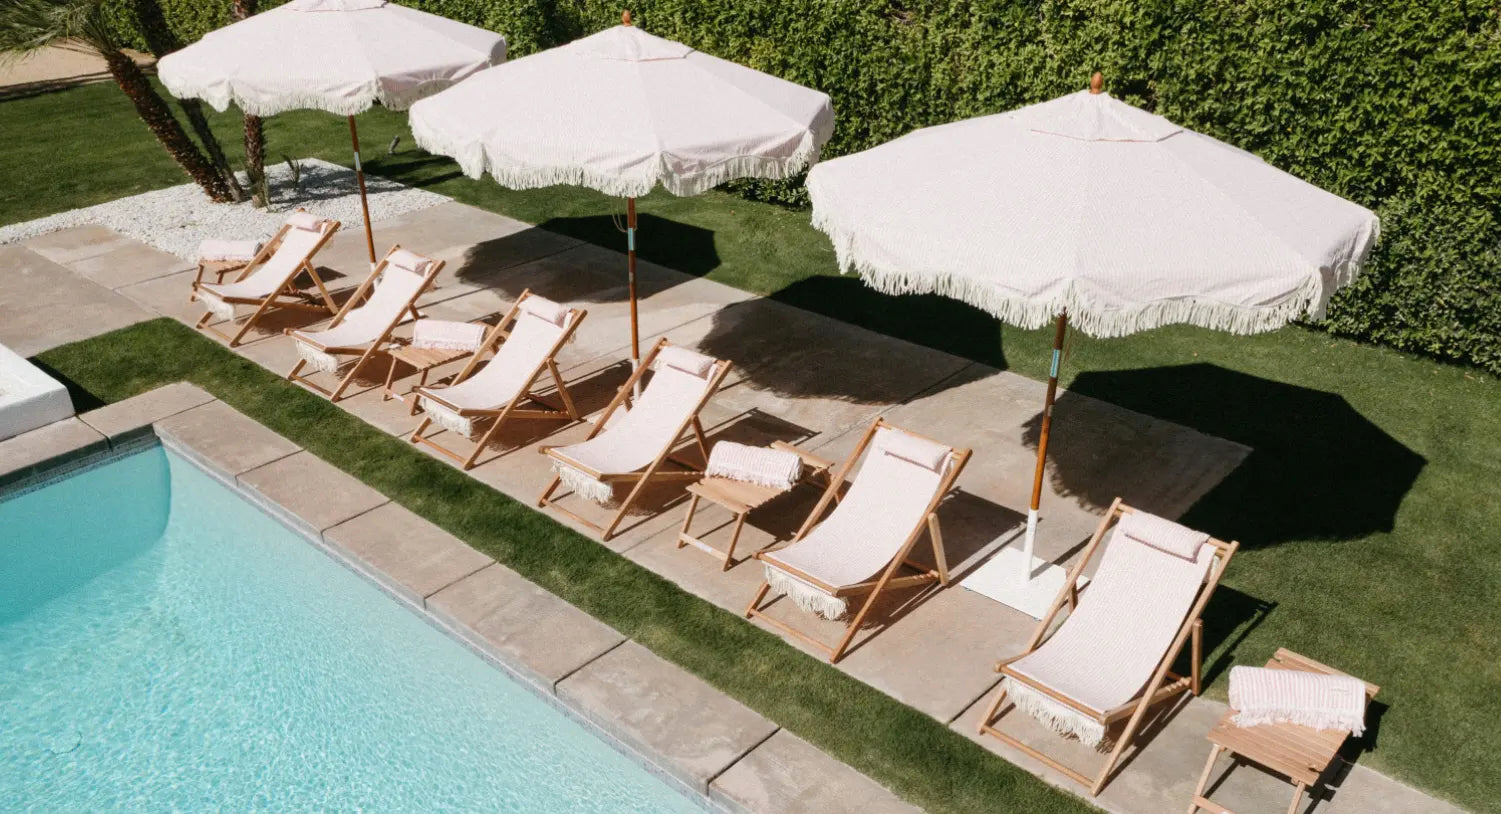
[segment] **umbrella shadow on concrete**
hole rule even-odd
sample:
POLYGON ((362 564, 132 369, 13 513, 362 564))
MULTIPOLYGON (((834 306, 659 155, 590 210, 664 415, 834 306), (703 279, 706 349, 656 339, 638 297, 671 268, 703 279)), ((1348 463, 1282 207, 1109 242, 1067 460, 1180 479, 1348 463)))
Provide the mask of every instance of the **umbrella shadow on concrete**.
MULTIPOLYGON (((1427 461, 1365 418, 1338 394, 1272 381, 1205 363, 1181 366, 1079 374, 1057 402, 1049 453, 1056 490, 1098 507, 1141 486, 1125 477, 1131 467, 1100 460, 1100 445, 1090 443, 1089 413, 1099 407, 1084 395, 1241 444, 1251 450, 1245 460, 1190 508, 1181 521, 1252 548, 1299 540, 1349 540, 1392 530, 1396 513, 1427 461)), ((1035 450, 1040 420, 1038 415, 1025 424, 1024 441, 1035 450)), ((1150 481, 1151 472, 1138 473, 1150 481)))
POLYGON ((893 297, 876 292, 854 277, 815 276, 798 281, 768 297, 733 303, 712 314, 710 331, 696 344, 707 355, 733 359, 747 386, 783 397, 799 399, 824 398, 860 404, 897 404, 935 388, 948 389, 993 372, 967 363, 978 357, 1003 361, 998 322, 986 313, 946 298, 918 296, 893 297), (789 305, 811 313, 790 310, 789 305), (864 333, 861 327, 882 335, 864 333))
MULTIPOLYGON (((514 299, 527 287, 557 301, 581 304, 623 302, 628 298, 625 233, 618 231, 610 215, 554 218, 537 226, 473 245, 458 264, 456 277, 493 288, 514 299), (619 256, 599 252, 588 259, 587 273, 579 273, 579 266, 562 263, 550 268, 545 259, 558 251, 559 236, 576 239, 619 256), (525 275, 506 272, 536 262, 525 275)), ((643 299, 707 273, 720 265, 713 231, 643 214, 638 222, 638 259, 643 261, 638 273, 638 296, 643 299), (681 273, 664 272, 647 264, 662 266, 681 273)))

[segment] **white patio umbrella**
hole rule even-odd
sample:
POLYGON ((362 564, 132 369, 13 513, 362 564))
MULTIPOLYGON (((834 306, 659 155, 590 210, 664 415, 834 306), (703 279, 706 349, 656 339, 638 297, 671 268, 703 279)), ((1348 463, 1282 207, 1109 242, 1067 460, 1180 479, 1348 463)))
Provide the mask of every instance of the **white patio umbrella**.
POLYGON ((1351 281, 1375 241, 1380 223, 1374 213, 1273 167, 1255 156, 1105 95, 1097 73, 1088 90, 1005 113, 918 130, 875 148, 820 164, 807 177, 815 226, 831 236, 841 270, 858 272, 868 285, 888 294, 935 293, 959 299, 1025 329, 1055 322, 1056 330, 1023 551, 1003 550, 1015 563, 1017 603, 1039 616, 1063 571, 1038 568, 1032 556, 1062 346, 1069 322, 1092 337, 1116 337, 1169 324, 1186 323, 1243 334, 1272 330, 1302 316, 1321 317, 1334 291, 1351 281))
POLYGON ((621 26, 486 70, 465 82, 413 106, 409 122, 419 146, 455 158, 466 175, 477 178, 487 171, 499 183, 519 190, 559 184, 581 185, 627 199, 627 253, 633 361, 640 359, 636 309, 636 199, 660 184, 676 195, 695 195, 734 178, 789 178, 816 161, 833 128, 832 105, 827 95, 646 33, 631 25, 628 11, 621 26))
POLYGON ((377 103, 394 110, 406 110, 411 104, 505 58, 506 40, 493 32, 381 0, 294 0, 210 33, 197 42, 162 58, 156 68, 166 89, 179 98, 200 98, 221 112, 232 102, 246 114, 264 117, 295 109, 316 109, 348 117, 370 261, 376 259, 354 115, 377 103))

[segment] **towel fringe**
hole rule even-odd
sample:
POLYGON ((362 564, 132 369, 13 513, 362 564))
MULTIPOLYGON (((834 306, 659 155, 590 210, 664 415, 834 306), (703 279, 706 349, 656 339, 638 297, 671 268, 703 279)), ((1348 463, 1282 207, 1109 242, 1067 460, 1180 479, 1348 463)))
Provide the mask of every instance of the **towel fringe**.
POLYGON ((1002 680, 1002 687, 1017 709, 1029 715, 1060 736, 1074 738, 1095 749, 1106 748, 1105 726, 1096 720, 1051 698, 1026 684, 1008 676, 1002 680))
POLYGON ((764 567, 766 580, 774 591, 785 595, 799 608, 825 619, 836 621, 845 617, 848 612, 848 603, 844 598, 834 596, 767 563, 764 567))
POLYGON ((473 420, 458 413, 424 396, 419 396, 419 404, 425 415, 431 422, 446 430, 471 438, 475 435, 473 420))
POLYGON ((1353 737, 1363 736, 1365 728, 1363 715, 1354 717, 1321 710, 1283 710, 1275 711, 1238 711, 1232 719, 1232 723, 1238 727, 1250 727, 1269 724, 1288 723, 1304 726, 1318 730, 1338 730, 1350 732, 1353 737))
POLYGON ((597 479, 568 464, 554 460, 553 467, 563 485, 581 497, 603 506, 608 506, 614 502, 614 490, 612 485, 597 479))
POLYGON ((232 321, 236 318, 234 305, 223 300, 217 295, 206 289, 199 289, 198 296, 205 309, 224 321, 232 321))
POLYGON ((340 365, 340 361, 336 356, 320 350, 302 341, 294 341, 300 357, 317 371, 327 373, 336 373, 340 365))

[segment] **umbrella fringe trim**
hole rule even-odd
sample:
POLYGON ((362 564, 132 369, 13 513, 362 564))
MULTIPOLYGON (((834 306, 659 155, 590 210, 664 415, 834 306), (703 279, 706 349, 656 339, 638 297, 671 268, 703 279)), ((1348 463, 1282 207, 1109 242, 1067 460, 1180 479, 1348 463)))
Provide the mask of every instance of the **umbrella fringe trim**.
POLYGON ((352 98, 336 100, 320 90, 310 89, 305 92, 279 92, 262 95, 242 93, 233 89, 226 92, 214 92, 206 89, 169 83, 164 78, 163 83, 175 98, 199 98, 219 112, 225 112, 232 103, 244 114, 261 117, 270 117, 286 112, 301 110, 317 110, 343 116, 350 116, 365 112, 377 104, 392 110, 400 111, 452 85, 449 81, 430 83, 396 95, 381 89, 365 89, 352 98))
MULTIPOLYGON (((421 117, 411 117, 410 126, 417 145, 429 152, 448 156, 456 160, 467 177, 478 179, 488 172, 499 184, 514 189, 528 189, 559 185, 584 186, 616 197, 641 197, 652 191, 658 183, 678 197, 696 195, 733 180, 752 178, 779 180, 795 177, 817 163, 823 144, 820 134, 811 129, 805 132, 793 154, 784 158, 754 155, 734 156, 693 173, 672 174, 656 163, 641 171, 625 174, 599 172, 583 165, 564 163, 546 165, 497 162, 482 143, 445 137, 429 128, 421 117)), ((570 158, 559 156, 560 163, 570 158)))
POLYGON ((1026 329, 1036 329, 1051 323, 1066 308, 1071 325, 1094 338, 1113 338, 1175 324, 1186 324, 1243 335, 1275 330, 1299 318, 1322 319, 1334 291, 1352 281, 1359 274, 1379 231, 1379 223, 1350 260, 1339 264, 1330 271, 1331 285, 1326 285, 1323 273, 1311 272, 1300 286, 1276 303, 1264 306, 1246 306, 1195 298, 1168 299, 1126 307, 1102 304, 1071 287, 1061 296, 1043 301, 1009 294, 994 284, 955 274, 915 272, 890 269, 861 255, 853 233, 814 206, 813 225, 831 238, 841 273, 857 272, 869 287, 889 295, 936 294, 969 303, 1005 322, 1026 329))

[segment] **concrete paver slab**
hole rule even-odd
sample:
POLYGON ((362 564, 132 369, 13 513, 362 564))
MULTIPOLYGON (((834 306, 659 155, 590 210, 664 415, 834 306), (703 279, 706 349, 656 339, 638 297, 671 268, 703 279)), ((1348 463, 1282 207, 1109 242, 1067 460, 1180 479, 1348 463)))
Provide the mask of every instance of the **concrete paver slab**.
POLYGON ((143 245, 133 239, 102 225, 92 224, 67 228, 43 234, 23 241, 22 245, 54 262, 65 265, 121 248, 143 245))
POLYGON ((625 636, 499 564, 492 564, 450 585, 427 599, 428 611, 515 671, 552 693, 558 681, 623 642, 625 636))
POLYGON ((352 555, 357 565, 398 596, 422 609, 427 597, 492 563, 492 559, 471 548, 457 538, 397 504, 386 504, 326 530, 324 534, 325 541, 352 555))
POLYGON ((192 262, 134 241, 131 241, 91 256, 83 257, 65 263, 68 267, 100 284, 112 289, 180 272, 195 267, 192 262))
POLYGON ((258 497, 265 507, 316 537, 324 530, 349 520, 388 502, 385 496, 309 452, 303 451, 276 460, 238 475, 238 480, 241 486, 258 497))
POLYGON ((0 269, 4 269, 5 281, 0 287, 0 342, 22 356, 31 356, 61 345, 93 337, 155 316, 121 296, 22 246, 0 244, 0 269))
POLYGON ((589 720, 637 750, 690 787, 707 794, 709 781, 778 730, 775 724, 633 642, 624 643, 557 684, 558 695, 581 711, 589 720))
POLYGON ((77 460, 108 453, 108 442, 103 435, 75 417, 71 417, 13 437, 0 442, 0 486, 15 484, 33 477, 44 467, 48 467, 66 460, 77 460))
POLYGON ((112 443, 138 435, 151 433, 152 424, 214 400, 214 396, 194 385, 183 381, 158 388, 128 399, 79 415, 80 419, 108 438, 112 443))
POLYGON ((174 441, 188 455, 209 469, 229 478, 300 451, 298 446, 221 402, 215 401, 182 412, 158 422, 156 426, 158 435, 169 442, 174 441))
POLYGON ((904 802, 890 791, 785 730, 780 730, 710 783, 711 797, 732 811, 747 814, 777 814, 794 811, 819 812, 823 814, 916 814, 922 810, 904 802))

